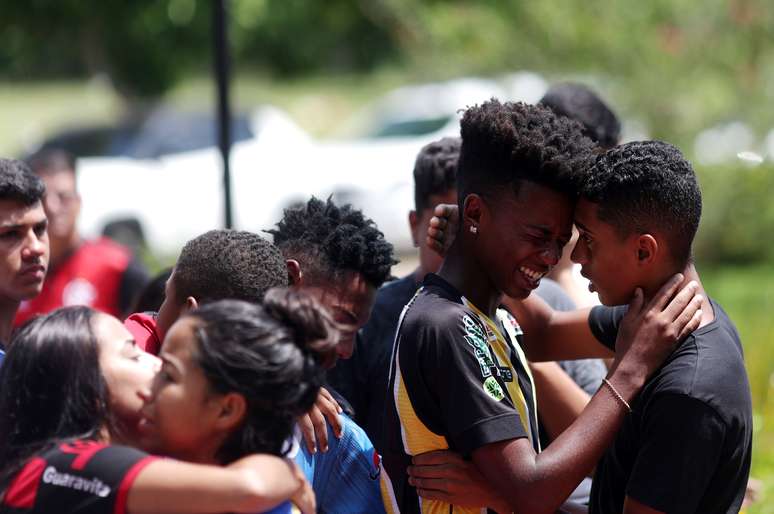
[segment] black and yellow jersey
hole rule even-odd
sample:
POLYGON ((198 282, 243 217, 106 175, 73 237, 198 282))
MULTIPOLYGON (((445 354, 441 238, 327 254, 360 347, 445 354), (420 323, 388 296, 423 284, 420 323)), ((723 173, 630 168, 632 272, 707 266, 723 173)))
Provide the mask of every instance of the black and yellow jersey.
POLYGON ((422 500, 408 481, 406 470, 413 455, 450 448, 468 458, 474 450, 485 445, 506 440, 527 437, 539 452, 536 403, 532 378, 519 344, 522 332, 513 317, 501 308, 493 321, 438 275, 429 274, 421 287, 403 311, 393 347, 388 396, 384 422, 384 447, 379 449, 382 453, 382 493, 387 513, 418 514, 435 513, 454 514, 481 513, 487 510, 465 508, 438 501, 422 500))

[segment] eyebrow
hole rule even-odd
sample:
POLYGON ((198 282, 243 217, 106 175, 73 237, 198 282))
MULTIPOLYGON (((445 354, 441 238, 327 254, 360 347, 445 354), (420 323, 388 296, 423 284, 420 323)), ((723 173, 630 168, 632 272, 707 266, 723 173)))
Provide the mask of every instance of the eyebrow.
POLYGON ((47 225, 48 219, 42 219, 30 224, 18 224, 20 223, 12 224, 4 224, 0 223, 0 229, 14 230, 21 229, 26 228, 24 227, 30 226, 37 227, 41 225, 47 225))
POLYGON ((593 231, 589 230, 585 225, 576 219, 575 218, 574 223, 577 227, 585 232, 587 232, 593 234, 593 231))
POLYGON ((551 234, 551 229, 544 225, 534 224, 526 224, 527 228, 537 230, 542 232, 545 234, 551 234))
POLYGON ((182 373, 179 367, 171 360, 163 355, 158 355, 161 360, 163 365, 165 364, 173 368, 176 372, 180 374, 182 373))
MULTIPOLYGON (((527 224, 526 227, 532 229, 542 232, 545 236, 551 236, 553 233, 550 228, 544 225, 534 224, 527 224)), ((568 233, 559 234, 558 238, 561 240, 565 238, 568 242, 571 238, 571 231, 568 233)))

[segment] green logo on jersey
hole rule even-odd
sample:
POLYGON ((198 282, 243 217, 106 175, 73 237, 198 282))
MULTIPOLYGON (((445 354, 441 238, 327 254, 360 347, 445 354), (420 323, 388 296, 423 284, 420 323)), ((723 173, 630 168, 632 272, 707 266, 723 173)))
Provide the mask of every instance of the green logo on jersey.
POLYGON ((466 334, 464 337, 467 343, 474 349, 474 353, 480 367, 483 378, 491 377, 491 369, 494 365, 489 349, 489 347, 485 340, 484 333, 476 322, 467 315, 464 315, 462 320, 465 327, 466 334))
POLYGON ((483 388, 486 394, 492 398, 497 401, 501 401, 505 396, 503 389, 494 377, 491 376, 485 380, 483 384, 483 388))

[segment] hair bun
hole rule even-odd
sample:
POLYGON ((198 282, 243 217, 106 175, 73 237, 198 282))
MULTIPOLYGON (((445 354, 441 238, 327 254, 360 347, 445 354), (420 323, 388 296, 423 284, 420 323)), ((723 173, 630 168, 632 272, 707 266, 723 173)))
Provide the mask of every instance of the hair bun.
POLYGON ((332 365, 335 360, 335 349, 338 337, 338 328, 327 309, 307 293, 287 288, 273 288, 267 291, 263 302, 263 306, 266 312, 293 332, 295 342, 299 347, 310 350, 318 356, 323 366, 332 365))

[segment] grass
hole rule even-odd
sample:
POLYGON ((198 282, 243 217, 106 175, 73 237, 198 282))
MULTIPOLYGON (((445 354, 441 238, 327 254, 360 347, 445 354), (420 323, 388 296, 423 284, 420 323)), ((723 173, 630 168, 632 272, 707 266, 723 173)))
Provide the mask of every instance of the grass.
POLYGON ((774 310, 774 268, 767 266, 754 267, 741 267, 701 270, 702 281, 709 294, 722 305, 736 325, 744 346, 746 363, 752 392, 754 415, 754 430, 752 476, 762 481, 763 487, 759 501, 748 510, 748 514, 774 514, 774 346, 772 338, 774 331, 774 319, 771 315, 774 310))

